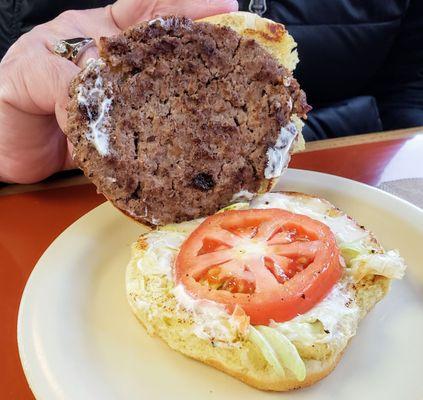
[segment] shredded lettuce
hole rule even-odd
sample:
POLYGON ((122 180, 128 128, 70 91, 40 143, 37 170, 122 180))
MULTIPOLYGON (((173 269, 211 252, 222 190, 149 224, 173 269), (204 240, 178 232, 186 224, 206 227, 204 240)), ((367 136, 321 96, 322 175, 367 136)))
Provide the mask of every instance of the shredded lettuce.
POLYGON ((218 212, 222 212, 230 210, 239 210, 248 209, 249 207, 249 203, 247 202, 238 202, 225 207, 219 210, 218 212))
POLYGON ((404 275, 406 267, 404 260, 396 250, 391 250, 382 254, 377 253, 371 254, 362 254, 354 258, 351 262, 351 273, 357 282, 365 276, 365 275, 372 274, 384 276, 390 279, 401 279, 404 275))
POLYGON ((306 374, 306 370, 305 365, 299 354, 297 349, 291 341, 282 333, 277 329, 266 326, 258 326, 257 329, 268 341, 274 349, 278 359, 282 366, 290 370, 299 381, 304 381, 306 374))
POLYGON ((160 228, 160 231, 167 231, 178 232, 182 234, 186 234, 187 236, 193 232, 200 224, 203 220, 204 219, 195 219, 197 220, 188 221, 180 223, 170 224, 164 226, 160 228))
POLYGON ((250 341, 256 345, 261 351, 263 355, 266 360, 274 369, 276 373, 282 377, 284 377, 285 373, 283 368, 279 361, 277 356, 273 348, 268 342, 261 332, 251 325, 249 328, 249 337, 250 341))
POLYGON ((324 342, 328 334, 323 330, 325 329, 321 321, 317 320, 313 321, 313 316, 307 320, 301 320, 297 316, 298 322, 296 319, 283 323, 277 323, 273 322, 270 327, 277 329, 288 338, 292 341, 302 343, 303 345, 310 346, 315 343, 319 343, 324 342))
POLYGON ((341 254, 345 261, 348 267, 349 267, 352 260, 353 259, 361 254, 369 252, 363 244, 361 240, 358 241, 348 242, 343 242, 339 244, 339 248, 341 252, 341 254))

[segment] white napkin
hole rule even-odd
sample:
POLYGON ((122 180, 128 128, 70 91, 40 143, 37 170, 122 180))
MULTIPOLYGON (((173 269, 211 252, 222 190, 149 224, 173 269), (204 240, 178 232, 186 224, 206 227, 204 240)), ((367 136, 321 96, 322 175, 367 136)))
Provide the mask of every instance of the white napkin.
POLYGON ((379 188, 397 196, 412 203, 418 207, 423 208, 423 178, 410 178, 384 182, 378 186, 379 188))

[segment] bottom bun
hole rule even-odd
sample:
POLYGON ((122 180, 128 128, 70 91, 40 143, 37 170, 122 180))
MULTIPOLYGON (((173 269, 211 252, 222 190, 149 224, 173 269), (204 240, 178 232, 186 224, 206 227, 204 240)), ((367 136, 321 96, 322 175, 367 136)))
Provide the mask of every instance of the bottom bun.
MULTIPOLYGON (((292 375, 288 374, 282 378, 273 373, 260 363, 250 362, 247 370, 242 369, 241 360, 245 357, 242 349, 233 348, 229 349, 216 348, 210 342, 203 340, 192 334, 186 335, 185 329, 174 324, 164 323, 161 319, 151 320, 145 312, 137 303, 139 297, 133 289, 128 294, 128 300, 134 313, 152 336, 157 336, 164 340, 171 348, 189 357, 202 362, 228 374, 255 388, 268 391, 287 391, 307 387, 324 378, 332 372, 340 360, 349 342, 342 348, 333 353, 329 358, 321 360, 305 360, 306 376, 303 381, 299 381, 292 375)), ((383 298, 389 289, 390 280, 381 276, 373 276, 356 288, 356 298, 359 304, 361 318, 365 316, 375 304, 383 298)), ((134 288, 133 282, 139 279, 139 272, 135 263, 130 263, 127 272, 127 280, 132 282, 130 286, 134 288)))
MULTIPOLYGON (((152 270, 157 259, 155 254, 147 260, 146 254, 162 241, 153 235, 189 234, 198 224, 195 220, 187 223, 165 227, 158 231, 152 231, 140 237, 132 249, 132 258, 127 268, 126 281, 128 300, 133 312, 146 328, 149 334, 159 336, 173 349, 222 371, 256 388, 271 391, 286 391, 309 386, 327 376, 337 365, 351 338, 355 335, 358 323, 388 291, 391 279, 374 273, 370 270, 355 280, 349 276, 342 278, 346 288, 347 297, 342 297, 341 306, 351 308, 336 327, 326 339, 303 343, 290 339, 298 351, 306 370, 305 379, 299 381, 293 372, 286 367, 283 377, 268 363, 262 349, 247 335, 241 338, 235 334, 234 339, 219 342, 218 336, 204 337, 196 331, 198 321, 189 306, 185 306, 175 294, 171 262, 168 270, 152 270)), ((326 201, 326 214, 343 218, 348 218, 349 222, 368 234, 367 245, 372 247, 372 252, 383 254, 383 250, 373 235, 326 201)), ((298 201, 312 201, 312 197, 298 193, 280 194, 298 201)), ((211 317, 207 321, 215 319, 211 317)))

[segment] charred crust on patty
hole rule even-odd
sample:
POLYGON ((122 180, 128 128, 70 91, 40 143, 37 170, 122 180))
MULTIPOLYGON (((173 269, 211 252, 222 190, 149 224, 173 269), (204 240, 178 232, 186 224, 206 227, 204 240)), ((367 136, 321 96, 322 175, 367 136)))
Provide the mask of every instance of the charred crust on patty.
POLYGON ((200 190, 204 191, 208 191, 212 189, 215 185, 214 181, 213 176, 207 173, 200 173, 196 175, 195 175, 193 179, 192 180, 192 185, 200 190))

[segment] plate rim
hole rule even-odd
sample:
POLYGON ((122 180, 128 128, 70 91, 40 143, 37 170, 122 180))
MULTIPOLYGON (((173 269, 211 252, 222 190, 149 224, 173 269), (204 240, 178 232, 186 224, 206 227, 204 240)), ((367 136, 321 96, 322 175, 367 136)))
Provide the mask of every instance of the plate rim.
MULTIPOLYGON (((39 274, 43 260, 47 257, 52 247, 62 240, 64 235, 75 225, 79 223, 89 215, 104 208, 110 207, 109 201, 106 201, 87 212, 64 229, 48 246, 36 262, 25 284, 21 297, 18 310, 17 321, 17 341, 19 358, 26 380, 31 391, 36 399, 42 399, 41 395, 46 395, 46 388, 35 378, 34 367, 29 366, 30 352, 34 354, 35 350, 32 342, 28 340, 28 335, 23 328, 26 317, 30 312, 28 308, 29 298, 33 286, 36 275, 39 274)), ((416 213, 423 219, 423 209, 397 196, 371 185, 340 176, 316 171, 293 168, 288 168, 286 172, 282 175, 280 179, 283 185, 283 180, 286 173, 303 176, 306 175, 314 175, 323 177, 357 187, 364 188, 380 196, 390 199, 390 201, 399 202, 404 207, 408 208, 410 212, 416 213)), ((50 386, 47 400, 55 399, 54 392, 50 386)), ((34 355, 31 359, 37 359, 34 355)))

